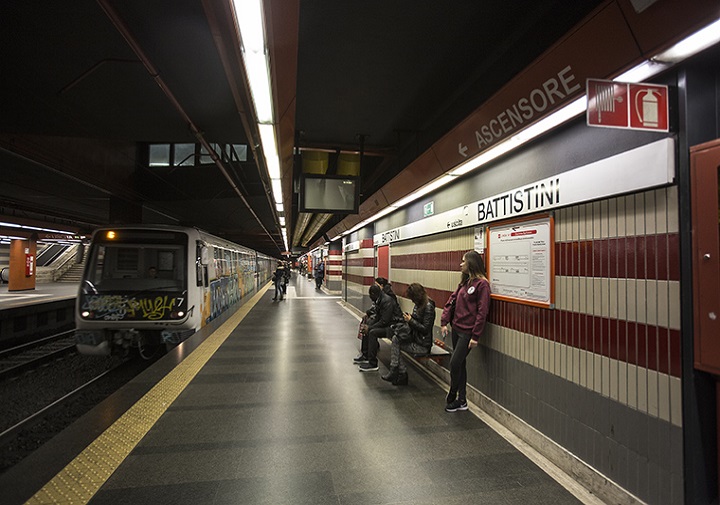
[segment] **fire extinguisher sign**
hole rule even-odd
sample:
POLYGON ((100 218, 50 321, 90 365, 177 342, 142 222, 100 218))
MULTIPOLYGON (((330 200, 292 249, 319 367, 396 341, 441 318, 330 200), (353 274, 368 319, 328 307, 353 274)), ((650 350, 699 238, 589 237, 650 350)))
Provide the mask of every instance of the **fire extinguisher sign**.
POLYGON ((622 83, 613 81, 594 79, 588 79, 586 88, 588 101, 587 114, 587 125, 596 127, 617 128, 665 132, 669 131, 669 114, 668 87, 663 85, 640 83, 622 83))

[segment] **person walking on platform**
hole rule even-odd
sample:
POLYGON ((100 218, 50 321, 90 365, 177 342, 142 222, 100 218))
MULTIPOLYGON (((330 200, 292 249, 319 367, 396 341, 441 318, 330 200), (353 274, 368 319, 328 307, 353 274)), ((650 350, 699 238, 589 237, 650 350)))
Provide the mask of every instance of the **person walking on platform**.
POLYGON ((282 300, 285 293, 285 286, 284 288, 285 280, 285 270, 283 264, 279 263, 273 277, 272 281, 275 286, 275 296, 273 297, 273 301, 277 300, 279 294, 279 299, 282 300))
POLYGON ((407 385, 408 381, 407 369, 401 354, 401 350, 413 354, 429 354, 432 347, 433 328, 436 315, 435 310, 435 302, 429 298, 423 286, 418 283, 411 283, 406 292, 406 296, 414 303, 413 313, 403 313, 404 323, 393 325, 394 331, 391 346, 390 372, 381 378, 395 385, 407 385))
POLYGON ((324 279, 324 263, 320 261, 315 270, 314 278, 315 277, 316 288, 318 291, 321 287, 322 283, 324 279))
POLYGON ((378 338, 383 338, 388 337, 391 330, 390 326, 395 322, 402 321, 402 312, 397 302, 388 295, 384 293, 378 285, 374 284, 369 289, 370 298, 374 303, 376 308, 374 321, 364 327, 364 337, 362 341, 362 352, 360 356, 353 361, 360 366, 358 371, 365 372, 370 372, 379 370, 377 354, 379 346, 378 338))
POLYGON ((464 255, 461 265, 462 279, 456 290, 450 296, 444 308, 441 318, 441 331, 444 339, 448 332, 448 324, 451 324, 453 350, 450 362, 450 390, 447 396, 445 411, 450 412, 468 410, 466 391, 467 379, 466 358, 470 351, 478 345, 478 341, 484 329, 489 310, 491 292, 483 259, 477 251, 469 251, 464 255))
POLYGON ((291 267, 289 262, 285 262, 284 265, 284 275, 283 290, 283 294, 286 295, 287 293, 287 286, 289 283, 291 275, 291 267))

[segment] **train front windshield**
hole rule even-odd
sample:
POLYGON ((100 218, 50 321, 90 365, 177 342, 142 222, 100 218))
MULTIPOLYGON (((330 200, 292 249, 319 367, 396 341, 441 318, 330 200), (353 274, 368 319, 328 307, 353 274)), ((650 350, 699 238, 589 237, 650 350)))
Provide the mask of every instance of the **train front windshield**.
POLYGON ((179 233, 155 233, 154 244, 152 233, 136 231, 132 233, 126 231, 116 236, 112 234, 112 239, 104 236, 96 240, 92 252, 83 289, 87 293, 97 294, 110 293, 181 292, 187 289, 187 265, 186 260, 187 236, 179 233))

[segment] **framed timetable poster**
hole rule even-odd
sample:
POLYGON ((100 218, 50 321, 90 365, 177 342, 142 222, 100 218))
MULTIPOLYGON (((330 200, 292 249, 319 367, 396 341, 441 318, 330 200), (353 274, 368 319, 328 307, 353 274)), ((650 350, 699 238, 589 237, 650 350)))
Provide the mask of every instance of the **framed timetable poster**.
POLYGON ((554 308, 554 218, 548 214, 500 223, 488 228, 487 272, 491 286, 493 298, 508 300, 548 308, 554 308))

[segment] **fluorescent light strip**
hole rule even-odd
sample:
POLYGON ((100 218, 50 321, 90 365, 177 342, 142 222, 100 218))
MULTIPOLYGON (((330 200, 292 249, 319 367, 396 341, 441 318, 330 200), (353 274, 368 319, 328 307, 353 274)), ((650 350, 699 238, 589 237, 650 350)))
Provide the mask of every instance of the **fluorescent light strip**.
POLYGON ((272 190, 273 196, 276 202, 282 202, 282 183, 281 179, 271 179, 272 190))
POLYGON ((280 179, 281 177, 279 163, 279 159, 275 137, 275 130, 273 124, 259 124, 258 126, 265 159, 269 177, 272 179, 280 179))
POLYGON ((686 59, 719 42, 720 42, 720 18, 714 22, 684 39, 668 49, 652 58, 653 60, 666 63, 677 63, 686 59))
POLYGON ((242 38, 243 48, 245 52, 251 52, 260 53, 264 52, 264 26, 262 12, 262 2, 259 0, 233 0, 235 15, 242 38))
POLYGON ((243 53, 243 57, 257 116, 258 123, 273 123, 273 117, 271 85, 268 68, 268 62, 264 54, 260 53, 243 53))
POLYGON ((4 222, 0 222, 0 227, 8 227, 28 230, 39 231, 54 233, 58 233, 68 235, 75 235, 75 232, 68 231, 62 230, 58 230, 45 228, 26 225, 22 225, 14 223, 4 222))
POLYGON ((420 198, 425 195, 430 193, 454 180, 456 178, 452 173, 448 175, 445 175, 425 186, 408 196, 402 198, 390 206, 396 208, 400 208, 420 198))
MULTIPOLYGON (((277 212, 284 212, 283 201, 280 164, 275 134, 272 96, 272 86, 265 40, 262 0, 233 0, 236 20, 242 41, 242 52, 245 69, 255 110, 265 163, 271 181, 273 197, 277 212)), ((281 228, 286 251, 288 249, 287 240, 285 228, 281 228)), ((285 225, 283 217, 281 226, 285 225)))
POLYGON ((647 60, 613 79, 613 80, 618 82, 637 83, 642 82, 655 75, 669 68, 672 65, 647 60))

